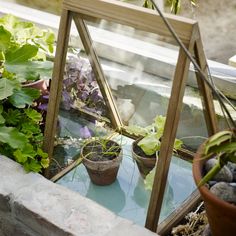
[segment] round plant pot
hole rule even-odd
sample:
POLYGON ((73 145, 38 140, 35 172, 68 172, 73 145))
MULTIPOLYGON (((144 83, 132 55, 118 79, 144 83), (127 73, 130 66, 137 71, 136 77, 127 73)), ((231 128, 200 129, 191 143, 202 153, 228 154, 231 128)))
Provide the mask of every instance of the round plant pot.
POLYGON ((40 91, 42 95, 46 95, 48 94, 47 85, 46 81, 43 79, 39 79, 41 80, 37 80, 37 81, 25 84, 22 85, 23 88, 32 88, 40 90, 40 91))
POLYGON ((156 161, 156 155, 153 155, 149 157, 145 156, 145 155, 142 151, 140 147, 137 145, 140 140, 139 138, 138 140, 134 141, 132 145, 132 156, 133 158, 136 162, 140 173, 143 178, 146 178, 146 175, 155 167, 156 161))
POLYGON ((116 179, 121 161, 122 161, 122 150, 120 146, 115 142, 111 140, 108 141, 108 142, 119 147, 119 153, 113 159, 109 160, 100 160, 102 155, 100 152, 96 153, 97 157, 97 160, 91 160, 90 158, 89 152, 93 153, 94 156, 94 151, 93 146, 99 144, 95 141, 92 141, 88 143, 87 143, 81 148, 81 152, 82 162, 86 169, 92 182, 97 185, 109 185, 113 183, 116 179), (91 151, 88 150, 91 148, 91 151))
MULTIPOLYGON (((235 221, 236 217, 236 206, 220 199, 213 194, 209 190, 206 186, 200 186, 199 190, 205 205, 206 212, 211 230, 212 236, 229 236, 236 235, 236 225, 235 221)), ((207 161, 202 159, 203 147, 203 143, 199 148, 194 158, 193 165, 193 176, 196 184, 198 184, 202 178, 204 163, 207 161)))

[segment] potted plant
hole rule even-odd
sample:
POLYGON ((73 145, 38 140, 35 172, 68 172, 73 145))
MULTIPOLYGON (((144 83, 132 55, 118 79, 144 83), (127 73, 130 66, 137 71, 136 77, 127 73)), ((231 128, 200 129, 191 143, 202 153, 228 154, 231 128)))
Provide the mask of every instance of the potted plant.
MULTIPOLYGON (((127 131, 132 134, 134 134, 141 137, 133 142, 132 147, 132 155, 137 164, 139 170, 141 175, 145 178, 148 173, 153 169, 156 163, 156 157, 160 148, 161 142, 161 138, 163 134, 165 122, 166 118, 162 116, 156 116, 153 123, 150 125, 146 127, 135 126, 131 126, 127 127, 127 131)), ((182 144, 182 140, 176 139, 174 145, 174 151, 180 149, 182 144)))
POLYGON ((51 56, 53 52, 53 48, 55 40, 55 34, 49 30, 41 29, 31 22, 23 21, 12 15, 8 14, 0 18, 0 29, 2 45, 4 46, 3 50, 0 49, 1 57, 0 55, 0 60, 4 61, 5 68, 10 72, 16 74, 18 80, 22 83, 23 87, 29 87, 39 89, 43 95, 47 94, 47 89, 49 78, 51 78, 53 63, 47 60, 47 56, 51 56))
MULTIPOLYGON (((229 236, 233 235, 236 231, 235 218, 236 220, 236 201, 231 200, 227 197, 226 192, 228 190, 235 191, 235 184, 222 182, 222 179, 218 184, 215 180, 219 179, 220 174, 226 170, 223 168, 230 168, 236 170, 236 166, 233 164, 236 163, 236 133, 234 128, 229 130, 221 131, 217 133, 208 139, 200 146, 194 159, 193 166, 193 174, 195 181, 198 186, 200 192, 203 199, 209 223, 211 230, 213 236, 221 236, 219 235, 229 236), (206 163, 208 159, 214 160, 215 163, 211 169, 207 172, 205 163, 206 163), (206 183, 212 180, 217 183, 213 186, 206 183), (224 192, 224 195, 220 194, 224 192), (231 202, 227 202, 228 199, 231 202), (209 185, 211 187, 209 190, 209 185)), ((233 197, 236 198, 235 192, 233 197)))
POLYGON ((109 138, 100 137, 98 138, 92 138, 87 140, 81 149, 81 154, 82 162, 86 168, 90 178, 93 183, 97 185, 108 185, 113 183, 116 179, 120 164, 122 160, 122 150, 121 145, 114 141, 109 138))

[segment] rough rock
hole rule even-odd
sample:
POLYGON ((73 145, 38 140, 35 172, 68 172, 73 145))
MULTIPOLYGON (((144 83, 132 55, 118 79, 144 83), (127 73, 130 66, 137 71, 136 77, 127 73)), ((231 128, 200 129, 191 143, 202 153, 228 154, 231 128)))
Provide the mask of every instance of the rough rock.
POLYGON ((228 161, 227 166, 230 170, 233 176, 233 181, 236 182, 236 164, 231 162, 229 162, 228 161))
MULTIPOLYGON (((217 175, 216 174, 212 180, 214 180, 218 182, 222 181, 227 182, 232 182, 233 180, 233 175, 230 170, 227 166, 224 166, 217 175)), ((205 163, 205 168, 207 173, 217 162, 217 160, 215 159, 210 159, 205 163)))
POLYGON ((236 187, 231 186, 229 183, 221 182, 218 183, 214 185, 214 186, 210 188, 210 191, 214 194, 219 198, 225 201, 232 203, 236 203, 236 187))

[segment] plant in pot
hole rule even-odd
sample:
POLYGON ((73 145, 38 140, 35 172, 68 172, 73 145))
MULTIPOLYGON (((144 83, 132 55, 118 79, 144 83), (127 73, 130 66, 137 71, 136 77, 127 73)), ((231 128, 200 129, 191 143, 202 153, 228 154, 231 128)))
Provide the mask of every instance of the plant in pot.
POLYGON ((193 164, 193 176, 203 199, 212 235, 215 236, 222 236, 220 235, 229 236, 234 235, 236 231, 235 218, 236 220, 236 146, 236 133, 234 128, 229 130, 221 131, 215 134, 211 137, 200 146, 195 156, 193 164))
POLYGON ((82 162, 86 168, 90 178, 93 183, 97 185, 108 185, 113 183, 116 179, 120 164, 122 160, 122 148, 120 144, 110 138, 112 137, 97 137, 95 138, 87 139, 85 143, 81 149, 81 156, 82 162))
MULTIPOLYGON (((131 134, 135 134, 136 136, 140 136, 142 137, 133 142, 132 147, 132 155, 137 164, 139 171, 143 178, 145 178, 148 173, 153 169, 156 163, 157 158, 156 157, 160 148, 161 142, 161 138, 163 134, 165 122, 166 118, 162 116, 156 116, 153 123, 150 125, 146 127, 134 126, 130 126, 126 127, 127 131, 131 134)), ((182 141, 178 139, 175 139, 174 147, 174 151, 180 149, 182 145, 182 141)))
POLYGON ((54 33, 49 30, 41 29, 31 22, 23 21, 12 15, 8 14, 0 18, 0 31, 2 43, 5 44, 4 51, 0 51, 1 52, 0 59, 4 61, 5 67, 10 73, 15 73, 18 78, 18 80, 22 83, 23 87, 30 87, 35 88, 40 90, 44 96, 47 92, 47 87, 49 79, 51 76, 53 64, 51 61, 46 60, 48 56, 52 56, 53 50, 53 46, 55 41, 55 37, 54 33))

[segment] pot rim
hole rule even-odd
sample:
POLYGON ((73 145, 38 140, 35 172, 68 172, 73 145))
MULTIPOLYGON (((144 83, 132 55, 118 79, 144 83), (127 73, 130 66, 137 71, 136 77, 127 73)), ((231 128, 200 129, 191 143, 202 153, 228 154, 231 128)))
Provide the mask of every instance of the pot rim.
POLYGON ((82 162, 85 158, 86 162, 93 163, 102 164, 116 162, 121 162, 122 158, 122 152, 123 154, 122 146, 115 141, 113 140, 108 139, 104 139, 104 140, 108 140, 118 145, 120 148, 121 149, 119 153, 115 158, 111 160, 101 161, 95 161, 91 160, 84 156, 83 151, 86 146, 91 143, 96 142, 96 140, 92 140, 86 143, 82 146, 80 154, 82 157, 82 162))

